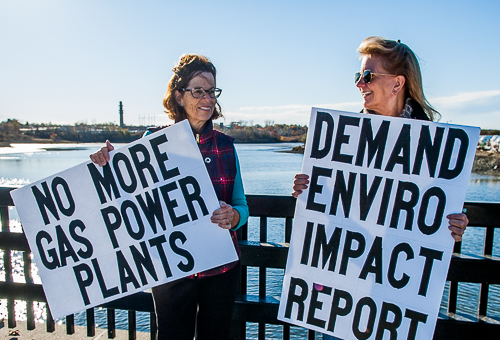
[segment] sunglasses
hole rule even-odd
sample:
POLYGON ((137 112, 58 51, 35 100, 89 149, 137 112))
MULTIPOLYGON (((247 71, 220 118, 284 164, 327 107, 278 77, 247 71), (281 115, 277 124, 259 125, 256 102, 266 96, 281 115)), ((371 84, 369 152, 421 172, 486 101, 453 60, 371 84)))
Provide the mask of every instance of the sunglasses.
POLYGON ((366 70, 361 73, 362 72, 356 72, 355 75, 355 84, 357 85, 361 78, 362 78, 365 83, 367 84, 371 82, 374 76, 380 76, 384 75, 389 76, 397 76, 393 74, 375 73, 370 70, 366 70))

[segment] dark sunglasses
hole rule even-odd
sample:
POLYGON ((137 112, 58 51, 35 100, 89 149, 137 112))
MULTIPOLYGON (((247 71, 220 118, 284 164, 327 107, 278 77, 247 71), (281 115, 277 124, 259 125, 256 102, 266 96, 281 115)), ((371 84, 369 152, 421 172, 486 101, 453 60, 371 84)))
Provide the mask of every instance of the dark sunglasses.
POLYGON ((361 78, 362 78, 364 82, 368 84, 369 83, 371 82, 374 76, 380 76, 384 75, 391 76, 397 76, 393 74, 375 73, 370 70, 366 70, 362 72, 364 73, 358 72, 356 72, 355 75, 355 84, 357 85, 361 78))

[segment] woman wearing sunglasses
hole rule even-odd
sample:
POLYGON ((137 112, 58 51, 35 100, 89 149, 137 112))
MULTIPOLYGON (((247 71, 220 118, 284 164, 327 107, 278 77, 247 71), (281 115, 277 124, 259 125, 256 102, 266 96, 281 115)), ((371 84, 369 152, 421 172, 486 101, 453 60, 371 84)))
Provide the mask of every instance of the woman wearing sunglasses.
MULTIPOLYGON (((433 121, 440 118, 440 114, 432 107, 424 96, 421 73, 418 61, 412 50, 406 45, 398 41, 390 40, 379 37, 369 37, 362 42, 357 50, 360 54, 361 62, 360 71, 355 73, 355 84, 358 88, 363 99, 363 113, 422 120, 433 121)), ((450 232, 456 242, 460 241, 468 223, 466 215, 462 213, 448 215, 450 232)), ((309 184, 308 175, 298 173, 295 177, 292 196, 298 197, 309 184)), ((324 335, 324 339, 337 339, 328 335, 324 335)))
MULTIPOLYGON (((361 59, 361 66, 360 71, 355 73, 355 84, 360 91, 363 101, 363 113, 422 120, 434 121, 440 118, 440 114, 429 103, 424 95, 421 73, 418 61, 412 50, 406 45, 397 41, 385 39, 381 37, 369 37, 364 40, 357 49, 361 59)), ((460 241, 468 223, 466 215, 462 213, 448 215, 450 232, 456 242, 460 241)), ((295 177, 292 196, 298 197, 309 184, 308 175, 298 173, 295 177)))
MULTIPOLYGON (((220 89, 216 88, 216 70, 213 64, 205 57, 198 55, 183 55, 173 69, 174 73, 169 83, 163 102, 168 116, 176 122, 187 119, 193 131, 221 206, 212 214, 212 222, 224 229, 229 229, 235 246, 239 254, 235 230, 246 222, 249 214, 243 187, 238 160, 233 143, 233 138, 213 129, 212 120, 222 117, 220 105, 216 102, 221 93, 220 89)), ((158 330, 157 339, 192 340, 197 332, 197 339, 229 339, 233 308, 237 285, 239 260, 186 278, 170 282, 152 289, 158 330)), ((114 150, 108 140, 106 146, 90 156, 93 162, 103 166, 109 159, 108 151, 114 150)), ((145 135, 157 131, 162 128, 148 129, 145 135)))

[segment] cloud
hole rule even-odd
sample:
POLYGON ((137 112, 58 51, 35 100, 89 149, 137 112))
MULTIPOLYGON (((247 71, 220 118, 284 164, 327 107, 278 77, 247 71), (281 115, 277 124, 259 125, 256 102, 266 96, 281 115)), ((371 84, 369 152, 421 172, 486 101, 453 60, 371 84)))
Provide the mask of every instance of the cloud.
POLYGON ((461 93, 451 96, 430 98, 429 100, 434 107, 441 113, 442 117, 441 122, 446 122, 463 125, 479 126, 484 129, 500 129, 500 90, 492 90, 490 91, 478 91, 461 93))

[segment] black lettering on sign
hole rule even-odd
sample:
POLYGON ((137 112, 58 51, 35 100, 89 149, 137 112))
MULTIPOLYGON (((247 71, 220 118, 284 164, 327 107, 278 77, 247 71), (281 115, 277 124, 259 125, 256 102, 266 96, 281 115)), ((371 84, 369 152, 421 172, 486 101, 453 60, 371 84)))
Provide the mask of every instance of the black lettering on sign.
POLYGON ((398 339, 397 330, 401 324, 402 320, 402 311, 397 305, 385 302, 383 302, 382 305, 376 336, 376 339, 383 339, 384 333, 385 330, 389 331, 390 335, 390 339, 394 339, 394 340, 398 339), (393 315, 391 318, 387 317, 390 311, 393 315), (392 323, 389 319, 393 320, 392 323))
POLYGON ((324 158, 329 152, 331 147, 333 135, 334 126, 334 122, 333 118, 329 113, 323 112, 317 112, 312 145, 310 157, 318 159, 324 158), (325 144, 323 149, 319 149, 320 145, 323 127, 323 123, 326 123, 325 140, 325 144))
POLYGON ((63 267, 67 265, 66 259, 70 256, 75 263, 79 261, 78 257, 71 244, 71 243, 60 225, 57 225, 55 228, 59 249, 59 253, 61 265, 63 267))
POLYGON ((394 180, 392 179, 387 178, 385 182, 384 189, 382 196, 381 204, 379 210, 379 212, 377 220, 377 224, 380 225, 384 225, 387 214, 390 197, 391 195, 392 187, 394 180))
POLYGON ((165 274, 167 278, 171 277, 173 275, 171 271, 165 251, 163 247, 163 244, 168 242, 167 241, 164 234, 149 240, 149 245, 152 247, 156 247, 159 256, 163 266, 165 274))
POLYGON ((327 243, 327 238, 325 228, 325 226, 321 224, 318 224, 315 241, 311 266, 317 268, 319 260, 321 249, 322 261, 322 268, 324 268, 329 259, 329 265, 328 270, 334 272, 335 270, 338 255, 342 230, 340 227, 336 227, 330 238, 327 243))
POLYGON ((373 203, 377 192, 379 187, 383 177, 375 176, 368 192, 367 187, 367 174, 360 174, 360 220, 365 221, 373 203))
POLYGON ((327 330, 333 332, 335 328, 335 324, 337 320, 337 316, 345 316, 349 314, 352 309, 353 304, 353 300, 351 295, 346 291, 335 289, 334 292, 330 314, 330 316, 327 330), (342 304, 345 307, 341 307, 342 304))
POLYGON ((427 235, 431 235, 438 231, 441 225, 444 213, 446 202, 446 194, 441 188, 437 187, 432 187, 426 191, 422 197, 422 200, 418 217, 417 222, 418 227, 423 234, 427 235), (429 212, 429 206, 435 207, 434 220, 431 225, 427 225, 425 221, 426 217, 429 212), (430 199, 435 196, 438 201, 437 204, 429 205, 430 199))
POLYGON ((148 188, 148 182, 144 173, 147 169, 154 183, 160 182, 158 178, 151 163, 151 159, 149 153, 147 149, 143 144, 137 144, 129 148, 130 154, 134 163, 136 169, 143 188, 148 188), (142 154, 142 161, 140 160, 138 154, 142 154))
POLYGON ((408 309, 406 309, 405 313, 405 317, 410 319, 410 325, 407 339, 410 340, 415 340, 418 326, 419 321, 420 322, 425 324, 427 321, 427 315, 422 313, 418 312, 408 309))
POLYGON ((147 192, 143 192, 146 199, 146 202, 140 194, 135 196, 155 235, 157 233, 157 229, 155 219, 155 217, 164 232, 166 230, 166 226, 164 218, 163 211, 157 188, 153 188, 155 189, 151 190, 152 196, 147 192))
POLYGON ((373 131, 370 118, 364 118, 362 124, 355 166, 362 166, 366 149, 366 145, 368 145, 367 168, 371 165, 373 158, 377 155, 375 160, 374 167, 376 169, 381 169, 385 149, 390 125, 390 121, 383 121, 374 139, 373 136, 373 131))
POLYGON ((86 238, 82 236, 77 234, 76 231, 77 228, 81 230, 83 232, 86 228, 82 220, 72 220, 69 226, 70 236, 71 234, 72 239, 79 243, 83 244, 86 248, 86 250, 85 251, 80 248, 77 252, 77 253, 81 258, 86 259, 91 257, 93 253, 93 247, 90 241, 86 238))
POLYGON ((187 214, 182 215, 180 216, 176 216, 174 208, 178 207, 178 202, 174 199, 170 199, 169 192, 178 189, 176 182, 172 182, 167 184, 160 187, 160 191, 164 200, 166 206, 172 223, 174 227, 184 223, 189 222, 189 218, 187 214))
POLYGON ((66 217, 72 216, 75 210, 75 203, 68 185, 64 179, 60 177, 55 177, 52 179, 51 186, 52 192, 56 201, 55 204, 46 181, 41 183, 43 194, 35 185, 31 187, 32 191, 45 224, 47 226, 50 222, 46 209, 48 209, 58 222, 60 219, 58 212, 57 207, 66 217), (65 207, 60 195, 58 187, 62 187, 69 207, 65 207))
POLYGON ((163 180, 166 180, 176 176, 181 175, 177 167, 173 168, 174 169, 167 170, 165 163, 169 159, 166 153, 160 152, 159 147, 162 144, 168 142, 166 135, 162 134, 154 138, 149 141, 161 172, 162 174, 163 180))
POLYGON ((85 305, 90 305, 90 300, 86 288, 92 284, 93 280, 93 275, 92 270, 87 264, 83 263, 73 267, 74 272, 83 300, 85 305), (83 277, 82 273, 85 273, 86 277, 83 277))
POLYGON ((382 237, 376 236, 365 261, 365 263, 360 273, 359 278, 365 280, 368 274, 371 273, 375 274, 375 282, 381 284, 382 284, 382 237))
POLYGON ((93 265, 94 269, 94 271, 96 274, 103 298, 106 298, 111 297, 120 293, 118 287, 116 286, 112 288, 108 289, 105 282, 104 278, 97 259, 93 258, 91 261, 93 265))
POLYGON ((306 209, 320 212, 324 213, 326 209, 326 205, 314 202, 314 197, 316 193, 322 193, 323 186, 318 184, 318 178, 321 176, 330 178, 332 175, 332 169, 317 167, 313 166, 310 183, 308 195, 307 200, 306 209))
POLYGON ((441 127, 437 127, 433 143, 431 140, 430 131, 428 125, 423 125, 421 130, 415 158, 415 162, 412 173, 416 175, 420 175, 424 152, 425 152, 430 177, 434 178, 440 152, 444 131, 445 129, 441 127))
POLYGON ((103 189, 104 188, 108 196, 111 201, 113 200, 113 196, 111 194, 113 191, 114 198, 120 198, 121 196, 109 163, 102 167, 103 171, 103 175, 102 176, 97 167, 94 163, 88 163, 87 166, 93 182, 95 188, 100 200, 101 204, 103 204, 107 202, 103 189))
POLYGON ((359 127, 360 118, 356 117, 346 116, 340 115, 338 125, 336 136, 335 144, 332 157, 332 161, 343 162, 343 163, 352 164, 353 155, 347 155, 341 153, 341 149, 343 144, 348 144, 349 142, 350 136, 345 134, 345 128, 347 125, 359 127))
POLYGON ((399 280, 395 278, 396 268, 397 262, 399 258, 399 254, 403 252, 406 254, 406 261, 410 260, 414 258, 414 253, 412 247, 407 243, 400 243, 394 247, 391 256, 388 269, 388 280, 392 287, 397 288, 395 289, 400 289, 404 287, 408 284, 410 278, 405 272, 399 280))
POLYGON ((404 124, 401 130, 387 164, 385 170, 386 171, 392 172, 396 164, 400 164, 402 167, 402 174, 410 174, 410 147, 411 137, 410 132, 411 124, 404 124))
POLYGON ((43 194, 35 185, 31 187, 32 191, 37 203, 45 225, 49 225, 50 221, 47 214, 46 207, 56 219, 58 221, 60 220, 58 212, 51 194, 49 190, 46 182, 42 182, 41 185, 44 192, 43 194))
POLYGON ((113 157, 112 161, 114 170, 119 183, 122 189, 126 192, 132 194, 137 188, 137 180, 133 170, 132 165, 128 157, 124 153, 117 152, 113 157), (126 172, 128 179, 124 178, 124 175, 120 166, 120 162, 125 166, 126 172), (131 183, 127 184, 127 181, 131 183))
POLYGON ((308 293, 308 287, 307 282, 299 278, 290 277, 290 283, 286 305, 285 312, 285 317, 289 319, 291 318, 291 314, 292 310, 294 304, 297 304, 298 311, 297 312, 297 319, 303 322, 305 306, 305 301, 307 297, 308 293), (300 290, 297 294, 297 287, 300 290))
POLYGON ((116 251, 117 266, 120 278, 121 288, 122 293, 126 292, 128 291, 127 284, 132 283, 136 289, 140 287, 140 285, 134 274, 132 270, 121 250, 116 251))
POLYGON ((344 177, 342 170, 337 170, 336 178, 333 192, 331 205, 329 215, 336 215, 339 200, 341 198, 344 212, 344 217, 348 218, 349 216, 354 190, 355 182, 357 174, 350 172, 347 187, 346 185, 344 177))
POLYGON ((52 181, 51 185, 57 205, 59 209, 65 216, 70 217, 75 211, 75 203, 67 183, 63 178, 59 177, 55 177, 52 181), (62 187, 65 194, 65 197, 68 203, 68 208, 64 207, 64 205, 58 190, 58 187, 62 187))
POLYGON ((357 339, 368 339, 372 335, 377 312, 377 307, 375 302, 369 297, 363 297, 357 302, 353 321, 352 328, 353 332, 357 339), (364 326, 365 332, 361 331, 360 322, 363 310, 364 309, 368 309, 368 318, 364 326))
POLYGON ((450 128, 448 134, 446 142, 438 178, 451 179, 456 178, 462 171, 465 164, 465 161, 469 144, 468 134, 463 129, 450 128), (454 147, 456 141, 460 141, 460 145, 454 169, 450 169, 450 164, 454 147))
POLYGON ((319 319, 315 317, 315 310, 321 310, 324 302, 318 301, 318 296, 321 292, 321 294, 331 295, 332 288, 327 286, 319 286, 321 287, 318 291, 316 284, 313 284, 311 298, 309 306, 307 322, 309 324, 324 328, 326 321, 319 319))
POLYGON ((196 201, 202 212, 203 216, 205 216, 209 214, 208 210, 204 201, 201 195, 201 189, 199 184, 195 178, 191 176, 187 176, 184 178, 179 180, 179 185, 185 201, 191 216, 191 220, 194 221, 198 219, 193 203, 196 201))
POLYGON ((300 263, 304 265, 308 264, 310 248, 311 244, 313 230, 314 224, 313 222, 307 222, 306 227, 306 229, 304 238, 302 254, 300 263))
POLYGON ((393 212, 389 228, 397 228, 401 210, 406 211, 405 230, 412 230, 413 221, 414 215, 414 208, 418 202, 419 196, 419 189, 417 185, 411 182, 406 182, 400 181, 397 188, 393 212), (407 192, 410 196, 409 200, 404 200, 405 194, 407 192))
POLYGON ((101 209, 101 214, 105 223, 108 233, 114 249, 118 248, 119 246, 115 233, 116 230, 121 226, 122 220, 120 213, 117 208, 113 206, 109 206, 109 207, 101 209))
POLYGON ((175 231, 170 234, 169 239, 170 246, 173 252, 185 258, 187 263, 181 261, 176 265, 181 271, 186 272, 191 271, 194 267, 195 261, 191 254, 187 250, 180 247, 176 244, 176 240, 180 240, 183 245, 187 240, 186 236, 182 232, 178 231, 175 231))
POLYGON ((366 242, 363 234, 357 232, 347 231, 346 236, 342 258, 340 267, 339 274, 346 275, 349 259, 354 258, 360 257, 363 253, 365 248, 366 242), (357 244, 357 246, 354 250, 353 245, 354 240, 357 244))
POLYGON ((42 262, 45 267, 50 270, 60 267, 60 264, 57 252, 54 248, 49 249, 46 253, 42 241, 45 240, 49 245, 53 240, 48 232, 42 230, 37 233, 36 238, 36 242, 38 251, 42 262))
POLYGON ((129 236, 136 240, 141 240, 145 233, 145 228, 140 215, 139 210, 135 204, 135 203, 129 200, 124 200, 121 205, 121 214, 129 236), (134 217, 138 230, 136 231, 133 230, 133 226, 127 213, 127 210, 132 210, 134 217))
POLYGON ((143 286, 147 285, 148 283, 145 273, 144 268, 148 271, 151 276, 156 282, 158 279, 152 259, 148 249, 146 245, 145 241, 140 242, 141 252, 133 245, 129 246, 132 256, 141 280, 143 286))
POLYGON ((421 247, 419 255, 425 257, 425 262, 418 294, 426 297, 427 290, 429 285, 430 278, 432 271, 433 264, 435 260, 442 261, 443 252, 432 249, 424 248, 426 247, 421 247))

